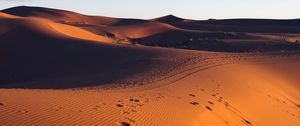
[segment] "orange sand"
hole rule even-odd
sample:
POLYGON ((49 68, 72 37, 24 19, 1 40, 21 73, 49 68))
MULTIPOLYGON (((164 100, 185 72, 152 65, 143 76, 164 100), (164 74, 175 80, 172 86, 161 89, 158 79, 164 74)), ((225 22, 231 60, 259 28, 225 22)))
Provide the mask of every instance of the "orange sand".
MULTIPOLYGON (((250 44, 242 42, 251 40, 250 46, 257 47, 255 41, 263 41, 271 45, 280 40, 283 34, 289 41, 294 41, 299 38, 299 34, 251 33, 242 34, 233 32, 222 32, 206 29, 195 29, 187 27, 201 27, 202 21, 191 21, 179 18, 172 15, 151 20, 122 19, 94 16, 89 16, 67 11, 43 8, 18 7, 5 11, 18 16, 0 13, 0 65, 0 125, 7 126, 15 125, 19 126, 42 125, 61 125, 134 126, 286 126, 300 126, 300 67, 300 52, 293 50, 282 50, 275 48, 276 52, 262 53, 258 52, 252 53, 209 52, 203 51, 199 47, 208 47, 204 49, 223 49, 225 45, 233 41, 250 44), (141 39, 148 44, 162 47, 153 47, 137 46, 129 42, 125 45, 116 42, 121 39, 126 39, 130 42, 132 38, 141 39), (199 50, 197 51, 177 49, 181 47, 199 50), (224 44, 223 40, 230 41, 224 44)), ((281 40, 279 44, 285 45, 281 40)))

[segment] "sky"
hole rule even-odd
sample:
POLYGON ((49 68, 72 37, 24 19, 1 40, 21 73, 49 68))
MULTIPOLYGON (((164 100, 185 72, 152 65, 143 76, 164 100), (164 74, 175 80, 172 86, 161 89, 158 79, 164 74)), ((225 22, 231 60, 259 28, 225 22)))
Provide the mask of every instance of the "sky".
POLYGON ((213 18, 217 19, 240 18, 261 18, 284 19, 300 18, 300 0, 0 0, 0 10, 11 7, 24 5, 27 6, 36 6, 54 8, 68 10, 90 15, 97 15, 114 17, 127 18, 134 18, 149 19, 171 14, 175 15, 179 17, 191 19, 206 19, 213 18))

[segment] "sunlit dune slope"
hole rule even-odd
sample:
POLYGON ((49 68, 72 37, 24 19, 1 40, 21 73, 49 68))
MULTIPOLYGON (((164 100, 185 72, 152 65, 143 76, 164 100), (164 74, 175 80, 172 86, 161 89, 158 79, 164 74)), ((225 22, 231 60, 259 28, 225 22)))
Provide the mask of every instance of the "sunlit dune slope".
POLYGON ((110 43, 114 41, 105 37, 83 30, 79 28, 52 22, 47 20, 32 18, 28 18, 8 19, 2 19, 0 18, 1 23, 1 27, 7 28, 11 30, 2 30, 2 32, 8 32, 12 30, 18 30, 23 28, 27 29, 31 31, 38 32, 45 35, 54 36, 58 37, 59 36, 63 37, 68 37, 80 39, 96 41, 110 43))
POLYGON ((94 33, 111 37, 113 37, 108 35, 112 34, 114 37, 125 38, 140 38, 159 33, 166 31, 178 29, 174 27, 167 24, 156 22, 144 20, 134 19, 121 19, 105 17, 95 16, 91 16, 83 15, 78 13, 67 11, 55 9, 36 7, 19 6, 21 7, 16 7, 3 10, 1 11, 6 13, 23 17, 31 17, 42 18, 60 23, 65 24, 76 26, 94 33))
POLYGON ((1 12, 0 13, 0 18, 17 18, 17 16, 12 15, 1 12))
MULTIPOLYGON (((299 61, 299 55, 285 55, 278 54, 266 56, 263 54, 257 54, 249 55, 245 54, 233 55, 228 55, 224 59, 224 54, 220 53, 209 58, 204 58, 203 62, 196 62, 194 58, 189 63, 195 61, 194 64, 186 64, 188 69, 183 69, 179 72, 168 74, 170 76, 155 82, 135 87, 119 88, 112 88, 108 90, 104 88, 99 88, 96 90, 29 90, 17 89, 1 89, 0 94, 0 118, 0 125, 50 125, 54 124, 59 125, 114 125, 121 126, 125 125, 150 126, 164 125, 181 126, 226 126, 230 125, 235 126, 296 126, 300 123, 299 100, 299 71, 298 67, 299 61), (230 59, 235 62, 227 62, 230 59), (245 56, 248 60, 244 60, 245 56)), ((208 55, 207 53, 194 54, 193 57, 204 57, 208 55)), ((111 64, 111 68, 116 67, 111 64)), ((172 65, 167 63, 165 66, 172 65)))
POLYGON ((130 38, 140 38, 145 37, 156 34, 168 31, 177 30, 179 30, 175 27, 171 26, 170 25, 156 22, 144 22, 142 23, 138 23, 130 25, 114 26, 107 28, 106 28, 108 32, 113 33, 117 35, 119 35, 130 38))

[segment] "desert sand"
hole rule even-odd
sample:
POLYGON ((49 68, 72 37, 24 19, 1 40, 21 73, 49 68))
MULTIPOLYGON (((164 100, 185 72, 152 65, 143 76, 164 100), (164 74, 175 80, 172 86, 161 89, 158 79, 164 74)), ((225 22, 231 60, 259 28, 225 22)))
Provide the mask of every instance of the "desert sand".
POLYGON ((172 15, 148 20, 115 18, 99 16, 90 16, 68 11, 47 8, 31 7, 23 6, 2 10, 0 14, 0 76, 0 125, 9 126, 52 125, 105 126, 250 126, 298 126, 300 122, 300 46, 297 41, 300 37, 300 32, 290 28, 291 24, 298 28, 299 20, 258 20, 242 19, 198 21, 179 18, 172 15), (261 29, 257 25, 270 24, 269 28, 261 29), (245 24, 252 24, 249 29, 245 24))

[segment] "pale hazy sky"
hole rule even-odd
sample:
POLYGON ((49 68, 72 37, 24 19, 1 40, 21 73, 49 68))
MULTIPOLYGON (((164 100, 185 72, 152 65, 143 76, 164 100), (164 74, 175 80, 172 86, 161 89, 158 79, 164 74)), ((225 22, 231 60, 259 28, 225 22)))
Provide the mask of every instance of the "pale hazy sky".
POLYGON ((291 18, 300 18, 300 0, 0 0, 0 9, 3 9, 15 6, 25 5, 30 6, 38 6, 63 9, 74 11, 85 14, 94 15, 98 15, 115 17, 138 18, 142 18, 147 19, 166 15, 171 14, 181 17, 194 19, 223 18, 282 18, 286 19, 291 18))

